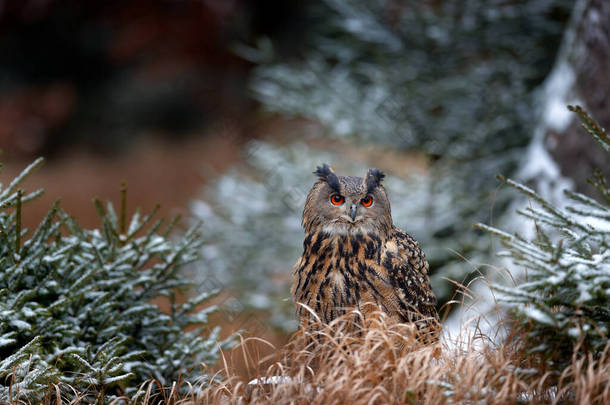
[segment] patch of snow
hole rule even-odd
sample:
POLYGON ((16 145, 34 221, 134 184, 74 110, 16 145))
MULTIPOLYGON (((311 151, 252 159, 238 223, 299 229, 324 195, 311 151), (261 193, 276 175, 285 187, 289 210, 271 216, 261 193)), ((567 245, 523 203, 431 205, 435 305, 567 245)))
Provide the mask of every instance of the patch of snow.
POLYGON ((215 214, 214 213, 210 205, 201 200, 196 200, 192 202, 191 203, 191 209, 194 214, 200 217, 205 218, 211 217, 215 214))
POLYGON ((537 308, 532 306, 522 308, 522 311, 530 318, 540 323, 551 325, 555 325, 554 320, 545 313, 537 308))
POLYGON ((249 382, 248 385, 269 384, 279 384, 288 383, 292 382, 292 378, 288 376, 272 376, 270 377, 263 377, 254 379, 249 382))
MULTIPOLYGON (((535 393, 537 392, 534 391, 530 392, 523 392, 519 393, 517 397, 517 401, 520 403, 529 403, 533 400, 535 393)), ((554 386, 545 390, 545 394, 550 400, 554 400, 556 398, 557 394, 557 388, 558 387, 554 386)))
POLYGON ((580 220, 598 231, 603 232, 610 232, 610 221, 601 218, 593 217, 588 216, 586 217, 579 216, 579 220, 580 220))
POLYGON ((21 311, 24 317, 29 318, 31 318, 35 316, 36 314, 32 309, 27 307, 23 307, 21 311))
POLYGON ((594 263, 599 264, 603 263, 610 259, 610 250, 607 250, 602 253, 599 253, 592 255, 592 259, 594 263))
POLYGON ((562 51, 559 55, 555 66, 543 84, 537 98, 540 111, 539 123, 534 132, 534 136, 526 154, 524 162, 516 177, 525 182, 535 180, 538 192, 541 196, 560 206, 564 206, 566 199, 563 193, 563 189, 573 189, 573 183, 570 179, 563 177, 557 164, 553 159, 548 151, 549 145, 545 145, 546 135, 549 130, 559 134, 567 128, 574 118, 574 114, 567 109, 567 105, 580 103, 574 92, 575 73, 570 65, 566 52, 566 43, 572 40, 567 33, 564 39, 562 51))
POLYGON ((576 327, 573 327, 568 329, 568 335, 576 339, 578 339, 581 335, 580 329, 576 327))
POLYGON ((527 180, 533 179, 542 176, 552 178, 556 178, 561 174, 558 166, 544 146, 543 139, 544 132, 540 132, 541 136, 535 136, 527 151, 526 159, 526 163, 520 170, 518 177, 527 180))
POLYGON ((16 339, 12 338, 10 338, 0 337, 0 347, 7 346, 16 342, 16 339))
POLYGON ((564 282, 565 279, 567 275, 567 273, 563 273, 549 277, 547 281, 551 284, 553 285, 557 285, 564 282))
MULTIPOLYGON (((278 384, 283 384, 290 383, 294 381, 300 382, 301 384, 303 383, 300 379, 294 380, 289 376, 272 376, 270 377, 262 377, 251 380, 247 385, 255 385, 278 384)), ((322 392, 322 388, 318 386, 315 386, 311 384, 307 383, 304 387, 305 393, 313 393, 314 390, 318 393, 322 392)))
POLYGON ((598 10, 592 7, 592 8, 589 9, 588 18, 589 16, 589 23, 592 25, 594 25, 600 22, 601 20, 598 10))
POLYGON ((9 320, 9 324, 20 330, 31 330, 32 328, 30 324, 24 321, 19 320, 15 319, 11 319, 13 320, 9 320))
POLYGON ((591 286, 584 283, 578 283, 579 296, 578 301, 578 302, 583 303, 592 300, 592 296, 589 290, 591 286))
POLYGON ((250 304, 255 308, 263 309, 268 308, 271 302, 268 296, 263 294, 253 294, 250 298, 250 304))
POLYGON ((498 328, 501 322, 501 318, 494 295, 486 282, 479 281, 470 285, 468 293, 472 297, 472 300, 467 299, 461 306, 452 313, 444 323, 442 337, 443 340, 449 348, 457 350, 465 350, 469 347, 478 347, 491 342, 501 343, 505 337, 503 331, 498 328), (480 339, 483 337, 487 339, 480 339))
POLYGON ((574 85, 576 75, 566 59, 562 59, 555 67, 543 85, 543 96, 544 105, 542 114, 543 124, 549 129, 559 132, 564 131, 572 121, 574 114, 567 109, 566 105, 577 100, 570 100, 570 94, 574 85))

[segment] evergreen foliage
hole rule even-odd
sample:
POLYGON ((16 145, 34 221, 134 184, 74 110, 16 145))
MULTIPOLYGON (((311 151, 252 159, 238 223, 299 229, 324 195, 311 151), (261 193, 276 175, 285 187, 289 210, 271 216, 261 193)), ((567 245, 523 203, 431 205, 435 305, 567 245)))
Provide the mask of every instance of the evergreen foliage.
POLYGON ((213 307, 200 308, 214 293, 208 291, 182 304, 175 302, 176 291, 191 284, 179 272, 184 266, 197 260, 202 242, 196 226, 175 241, 169 238, 174 222, 162 229, 163 220, 152 223, 154 212, 143 217, 138 211, 128 223, 125 214, 126 191, 123 187, 121 209, 117 215, 112 205, 95 202, 101 221, 100 229, 84 230, 55 203, 33 234, 21 228, 22 204, 38 195, 41 191, 25 195, 19 187, 26 176, 42 163, 39 158, 7 187, 0 191, 0 369, 0 402, 23 400, 38 403, 54 384, 62 388, 62 395, 69 397, 73 389, 86 395, 85 402, 107 402, 118 396, 133 396, 141 382, 154 378, 165 387, 180 379, 205 382, 208 377, 202 374, 201 365, 217 361, 220 347, 229 344, 228 340, 218 342, 219 329, 205 327, 213 307), (171 304, 166 314, 152 300, 166 298, 171 304))
MULTIPOLYGON (((602 198, 598 201, 588 196, 568 190, 564 191, 566 199, 560 208, 550 203, 528 187, 513 180, 501 178, 504 183, 516 189, 528 199, 529 206, 517 212, 535 224, 535 237, 528 238, 518 234, 509 234, 498 229, 480 224, 476 226, 499 237, 509 250, 502 255, 510 258, 524 278, 514 287, 495 285, 499 300, 505 303, 516 315, 517 324, 526 331, 530 351, 549 359, 552 367, 559 368, 565 366, 570 360, 575 347, 582 352, 600 356, 609 343, 610 321, 610 189, 604 177, 598 170, 590 181, 600 192, 602 198)), ((583 120, 583 126, 606 150, 610 152, 610 136, 579 107, 569 107, 583 120)))
MULTIPOLYGON (((513 173, 533 131, 534 113, 532 92, 549 71, 572 0, 550 0, 497 2, 488 0, 427 2, 344 0, 309 3, 310 22, 304 47, 297 49, 299 58, 290 59, 274 53, 269 42, 261 41, 259 48, 238 47, 240 54, 258 63, 251 82, 252 93, 267 110, 290 116, 306 117, 322 123, 326 130, 310 137, 331 136, 348 144, 356 142, 394 150, 421 152, 430 162, 427 172, 409 173, 409 178, 396 179, 388 186, 395 222, 419 240, 431 264, 432 284, 441 304, 452 298, 453 288, 445 279, 465 280, 463 257, 479 262, 488 260, 484 252, 486 244, 484 232, 472 232, 472 223, 486 221, 489 216, 488 201, 494 199, 494 215, 501 215, 511 201, 506 194, 496 194, 491 173, 513 173)), ((265 298, 270 289, 287 294, 291 267, 300 253, 302 239, 298 224, 305 195, 312 183, 310 172, 323 161, 354 175, 363 169, 349 166, 353 155, 296 142, 288 146, 259 148, 253 143, 246 152, 248 173, 229 173, 205 192, 211 206, 196 204, 196 214, 215 224, 205 246, 216 259, 222 280, 240 287, 248 296, 257 291, 256 305, 275 310, 279 307, 276 300, 265 298), (293 207, 287 210, 282 201, 287 199, 293 207)), ((370 158, 370 167, 384 164, 370 158)), ((390 174, 394 174, 391 167, 380 167, 390 174)))
POLYGON ((337 136, 352 135, 401 148, 415 148, 431 155, 470 160, 500 153, 526 144, 532 131, 531 124, 534 120, 531 92, 550 70, 557 43, 573 2, 569 0, 540 0, 532 1, 448 0, 437 2, 342 0, 327 0, 310 4, 310 27, 304 48, 299 49, 302 60, 287 61, 264 48, 257 54, 251 50, 246 56, 262 62, 252 82, 252 92, 269 110, 314 119, 323 123, 337 136))

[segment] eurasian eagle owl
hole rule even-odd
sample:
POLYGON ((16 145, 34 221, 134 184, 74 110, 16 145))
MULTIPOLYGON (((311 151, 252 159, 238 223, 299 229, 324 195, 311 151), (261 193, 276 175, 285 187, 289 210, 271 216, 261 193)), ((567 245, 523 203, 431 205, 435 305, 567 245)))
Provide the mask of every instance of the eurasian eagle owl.
POLYGON ((339 176, 325 163, 314 172, 319 178, 308 194, 303 212, 302 225, 305 229, 304 252, 295 265, 292 293, 301 327, 312 321, 311 312, 299 304, 306 304, 324 322, 329 322, 344 314, 351 309, 359 309, 365 314, 365 303, 372 303, 397 322, 415 322, 419 325, 434 325, 438 319, 435 297, 429 283, 428 272, 429 266, 419 245, 411 236, 393 225, 388 197, 381 182, 385 176, 379 169, 369 169, 365 177, 339 176))

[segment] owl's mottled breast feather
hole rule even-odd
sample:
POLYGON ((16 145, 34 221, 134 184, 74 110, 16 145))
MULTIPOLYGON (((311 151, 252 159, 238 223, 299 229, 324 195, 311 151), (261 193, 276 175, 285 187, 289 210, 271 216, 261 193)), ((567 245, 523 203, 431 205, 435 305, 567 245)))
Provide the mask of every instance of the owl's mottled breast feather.
POLYGON ((437 319, 436 302, 429 284, 428 273, 428 264, 417 242, 410 235, 393 226, 387 237, 364 233, 331 234, 321 230, 306 234, 303 254, 296 264, 294 270, 293 296, 297 306, 297 314, 302 321, 309 318, 308 312, 297 303, 308 305, 324 322, 329 322, 353 308, 360 308, 364 303, 373 302, 379 305, 382 310, 399 321, 408 322, 437 319))

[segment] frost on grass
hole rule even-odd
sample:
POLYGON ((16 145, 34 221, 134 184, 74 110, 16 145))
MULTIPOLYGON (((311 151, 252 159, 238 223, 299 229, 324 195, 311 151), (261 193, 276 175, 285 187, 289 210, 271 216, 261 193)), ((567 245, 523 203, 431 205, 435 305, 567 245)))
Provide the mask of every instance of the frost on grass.
MULTIPOLYGON (((563 367, 570 359, 572 349, 599 357, 609 343, 610 323, 610 187, 600 171, 596 171, 590 181, 599 190, 599 197, 595 198, 568 190, 564 190, 564 203, 560 208, 524 185, 509 179, 502 179, 506 184, 515 189, 528 199, 528 205, 518 212, 521 217, 533 223, 536 231, 534 237, 528 238, 517 234, 511 234, 483 225, 478 226, 500 238, 507 250, 503 255, 511 260, 516 270, 512 273, 520 276, 516 286, 495 285, 496 297, 517 316, 517 324, 527 332, 531 352, 540 353, 550 358, 549 364, 554 367, 563 367)), ((584 128, 609 151, 610 136, 579 107, 570 107, 582 120, 584 128)))
POLYGON ((101 403, 122 396, 132 396, 143 381, 154 377, 164 387, 179 379, 193 381, 202 377, 201 365, 214 363, 218 357, 220 346, 226 346, 227 341, 218 341, 218 328, 206 328, 207 315, 214 307, 200 308, 211 296, 207 294, 179 305, 174 299, 178 289, 188 287, 191 283, 179 273, 184 266, 198 259, 201 243, 198 227, 173 240, 168 237, 171 227, 162 228, 162 221, 151 223, 152 215, 144 216, 136 214, 128 225, 124 213, 116 214, 112 205, 95 204, 101 219, 100 229, 88 230, 81 227, 55 204, 33 233, 21 228, 21 215, 28 210, 21 205, 29 198, 18 189, 23 179, 22 174, 0 193, 0 374, 0 402, 19 401, 37 403, 48 394, 52 383, 60 387, 65 398, 73 395, 72 389, 80 392, 86 402, 96 397, 101 403), (167 299, 168 309, 163 311, 151 300, 167 299))

